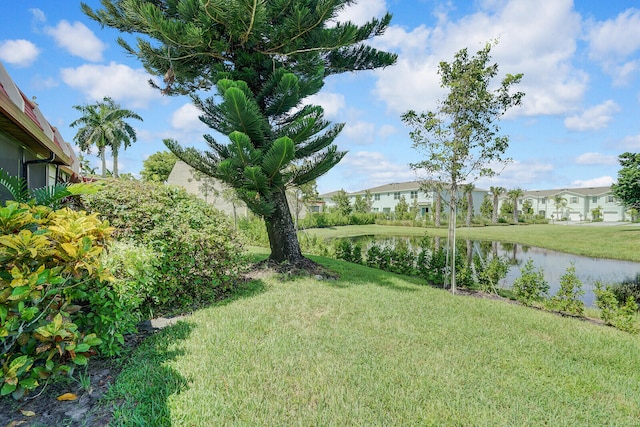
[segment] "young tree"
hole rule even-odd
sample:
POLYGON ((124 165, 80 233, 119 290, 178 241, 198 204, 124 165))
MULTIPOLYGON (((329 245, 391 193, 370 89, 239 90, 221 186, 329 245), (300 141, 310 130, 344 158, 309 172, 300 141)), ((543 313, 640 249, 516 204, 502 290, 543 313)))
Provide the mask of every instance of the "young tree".
MULTIPOLYGON (((426 157, 423 161, 410 164, 413 169, 424 172, 436 180, 447 183, 450 201, 449 212, 449 246, 452 252, 450 257, 452 264, 451 271, 455 272, 455 236, 457 201, 459 187, 462 182, 473 182, 482 176, 490 177, 496 175, 495 166, 507 162, 503 157, 508 145, 509 137, 499 135, 499 120, 509 108, 519 105, 524 94, 522 92, 510 93, 511 87, 521 81, 522 74, 514 75, 508 74, 494 91, 490 89, 491 80, 498 75, 498 64, 489 64, 492 44, 488 43, 474 56, 469 56, 466 48, 456 53, 452 63, 442 62, 438 65, 441 78, 441 86, 449 90, 448 95, 440 101, 437 110, 419 114, 414 111, 409 111, 402 116, 402 120, 413 129, 410 133, 414 148, 425 153, 426 157)), ((455 293, 456 283, 455 274, 451 274, 451 290, 455 293)))
POLYGON ((127 123, 124 119, 134 119, 142 121, 141 117, 132 111, 122 108, 109 97, 105 97, 102 101, 91 105, 73 106, 73 108, 81 112, 82 116, 70 124, 71 127, 81 126, 74 137, 74 141, 79 147, 81 151, 89 153, 92 146, 96 146, 102 162, 102 178, 106 177, 106 160, 105 151, 107 147, 111 148, 113 159, 113 176, 118 179, 118 156, 121 145, 125 149, 133 142, 137 140, 136 133, 132 126, 127 123))
POLYGON ((345 190, 341 189, 335 194, 332 198, 335 204, 335 209, 342 215, 346 216, 350 215, 353 209, 350 203, 350 199, 348 195, 345 190))
POLYGON ((523 190, 519 188, 514 188, 514 189, 507 191, 507 195, 512 202, 513 208, 513 219, 514 223, 518 224, 518 200, 523 194, 523 190))
POLYGON ((491 220, 492 218, 492 223, 496 224, 498 221, 498 214, 499 196, 506 192, 506 188, 498 186, 490 186, 490 192, 493 197, 493 210, 491 220))
POLYGON ((491 219, 492 219, 493 214, 494 210, 494 206, 491 200, 491 197, 487 194, 483 197, 483 202, 481 203, 480 210, 481 214, 484 218, 491 219))
POLYGON ((612 185, 612 193, 628 208, 640 209, 640 153, 635 153, 625 152, 619 156, 619 162, 622 167, 618 172, 618 176, 617 183, 612 185))
POLYGON ((169 176, 178 159, 173 153, 165 151, 160 151, 149 156, 143 163, 143 168, 140 173, 143 181, 161 182, 165 182, 169 176))
POLYGON ((161 89, 165 94, 189 94, 215 89, 214 96, 204 99, 194 96, 194 102, 202 111, 201 120, 220 134, 228 136, 229 143, 219 142, 211 136, 205 136, 210 149, 205 153, 183 148, 175 141, 167 140, 166 145, 181 159, 199 171, 222 180, 231 186, 252 211, 265 219, 271 250, 270 260, 280 263, 287 261, 291 266, 310 263, 302 255, 285 194, 286 188, 301 185, 323 175, 339 162, 345 155, 332 144, 344 125, 331 126, 324 118, 321 106, 302 105, 303 99, 320 91, 325 77, 350 71, 371 70, 392 65, 396 60, 396 55, 374 49, 365 42, 383 33, 392 19, 389 14, 360 26, 350 23, 334 22, 340 11, 355 2, 347 0, 310 1, 306 0, 231 2, 220 0, 101 0, 105 8, 95 11, 86 5, 82 6, 85 13, 103 25, 142 35, 134 48, 120 38, 119 44, 141 61, 147 71, 164 78, 165 87, 161 89), (300 165, 297 169, 288 168, 291 164, 300 165))
POLYGON ((409 206, 404 195, 402 195, 398 201, 394 208, 395 215, 397 220, 402 220, 407 212, 409 211, 409 206))

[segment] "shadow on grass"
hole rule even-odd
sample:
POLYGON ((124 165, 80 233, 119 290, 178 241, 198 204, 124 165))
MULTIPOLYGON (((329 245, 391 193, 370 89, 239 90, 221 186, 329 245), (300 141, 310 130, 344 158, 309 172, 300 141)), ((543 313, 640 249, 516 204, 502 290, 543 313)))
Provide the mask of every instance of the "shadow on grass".
MULTIPOLYGON (((105 401, 113 407, 111 426, 141 426, 168 427, 172 425, 168 400, 172 395, 180 393, 189 387, 189 380, 185 378, 172 366, 172 362, 185 354, 180 341, 186 340, 194 329, 195 325, 186 320, 164 328, 148 338, 135 350, 106 396, 105 401)), ((227 305, 237 300, 252 297, 265 291, 265 284, 260 280, 250 280, 239 284, 229 297, 213 304, 213 306, 227 305)))

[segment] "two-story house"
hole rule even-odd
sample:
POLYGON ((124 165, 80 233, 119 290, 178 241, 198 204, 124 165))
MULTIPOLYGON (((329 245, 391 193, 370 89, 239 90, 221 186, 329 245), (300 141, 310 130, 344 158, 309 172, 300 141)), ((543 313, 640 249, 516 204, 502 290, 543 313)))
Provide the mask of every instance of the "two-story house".
MULTIPOLYGON (((393 183, 371 188, 356 192, 348 193, 352 206, 357 195, 364 197, 368 191, 372 198, 372 211, 376 212, 391 213, 395 211, 395 207, 403 196, 409 206, 416 204, 418 208, 419 215, 423 217, 428 216, 432 210, 435 197, 435 190, 424 191, 421 187, 421 181, 411 181, 409 182, 393 183)), ((472 193, 474 211, 474 215, 480 213, 480 206, 487 191, 482 189, 474 189, 472 193)), ((335 206, 333 198, 338 192, 334 191, 320 195, 320 199, 324 201, 327 208, 335 206)), ((449 200, 448 194, 445 190, 442 194, 442 200, 446 202, 449 200)), ((462 197, 462 190, 459 190, 458 198, 462 197)), ((443 202, 443 209, 446 211, 443 202)))
MULTIPOLYGON (((518 207, 520 212, 525 201, 530 201, 534 214, 539 215, 551 220, 558 220, 567 219, 571 221, 593 220, 593 211, 597 209, 600 213, 601 219, 606 222, 624 221, 629 219, 625 216, 625 207, 618 202, 611 191, 611 187, 591 187, 587 188, 580 188, 545 190, 525 191, 518 201, 518 207)), ((499 206, 509 198, 504 195, 499 199, 499 206)))

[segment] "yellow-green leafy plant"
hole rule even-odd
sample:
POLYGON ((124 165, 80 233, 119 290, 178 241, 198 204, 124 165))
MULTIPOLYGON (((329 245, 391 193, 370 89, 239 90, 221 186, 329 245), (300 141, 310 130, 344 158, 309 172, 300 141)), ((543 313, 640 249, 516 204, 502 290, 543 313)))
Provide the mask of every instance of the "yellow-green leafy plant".
POLYGON ((88 357, 95 353, 95 348, 102 340, 91 331, 78 329, 78 320, 86 314, 78 303, 78 290, 85 292, 105 286, 110 278, 109 272, 101 266, 101 256, 113 229, 96 216, 64 208, 56 211, 49 207, 9 201, 0 210, 0 396, 12 394, 17 400, 53 375, 72 372, 74 365, 86 365, 88 357))

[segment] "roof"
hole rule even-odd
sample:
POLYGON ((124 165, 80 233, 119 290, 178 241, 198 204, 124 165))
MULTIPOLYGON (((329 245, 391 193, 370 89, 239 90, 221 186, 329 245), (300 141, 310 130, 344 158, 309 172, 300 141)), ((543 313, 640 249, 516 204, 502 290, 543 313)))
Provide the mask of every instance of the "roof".
POLYGON ((79 173, 79 162, 69 143, 65 142, 58 130, 45 119, 37 104, 29 99, 15 84, 0 61, 0 129, 6 132, 26 147, 33 151, 38 157, 47 158, 53 153, 55 157, 52 163, 60 164, 72 173, 79 173))
MULTIPOLYGON (((407 181, 409 182, 392 183, 359 191, 346 193, 351 196, 358 195, 364 195, 368 190, 371 194, 382 193, 386 193, 408 191, 422 190, 422 188, 427 181, 407 181)), ((320 195, 321 198, 330 198, 334 196, 339 191, 334 191, 320 195)), ((487 191, 479 188, 475 188, 475 191, 487 191)))
POLYGON ((551 198, 557 195, 561 195, 569 193, 578 195, 587 196, 597 196, 606 194, 611 192, 611 187, 586 187, 584 188, 553 189, 551 190, 543 190, 525 191, 522 197, 544 197, 551 198))

